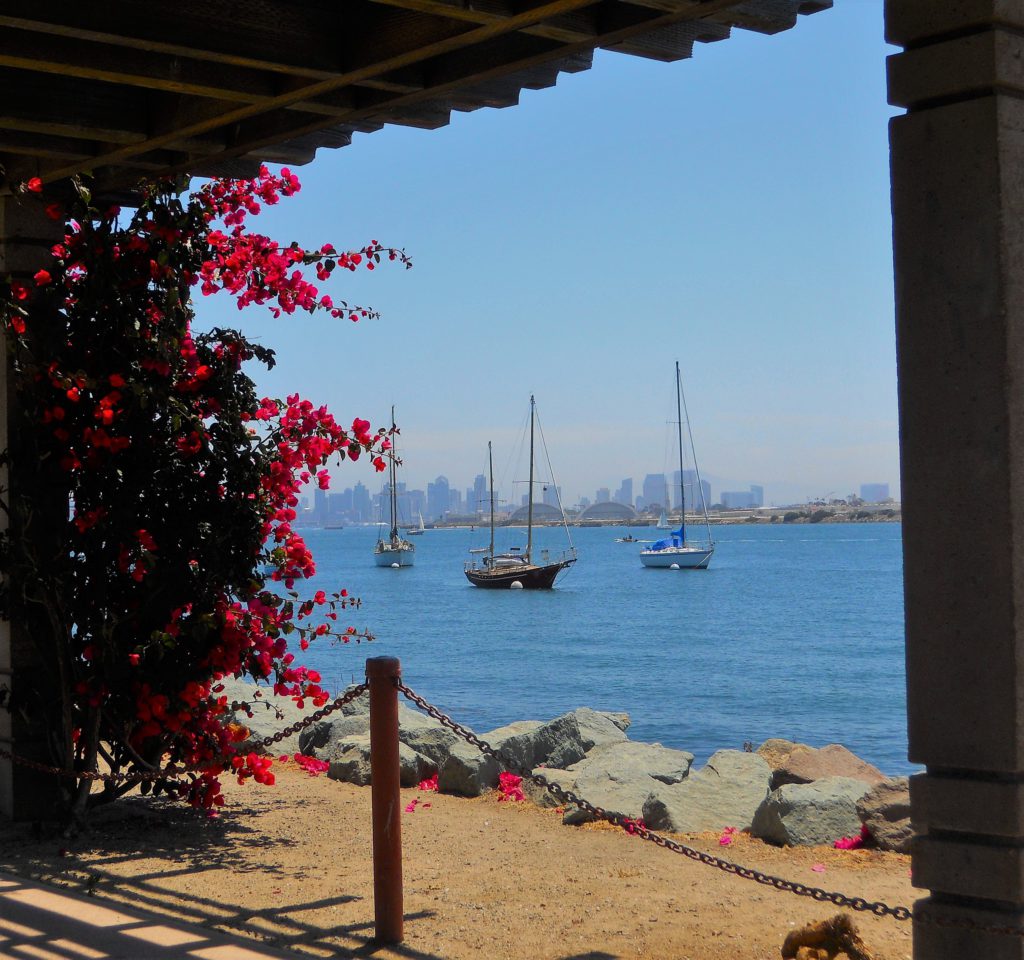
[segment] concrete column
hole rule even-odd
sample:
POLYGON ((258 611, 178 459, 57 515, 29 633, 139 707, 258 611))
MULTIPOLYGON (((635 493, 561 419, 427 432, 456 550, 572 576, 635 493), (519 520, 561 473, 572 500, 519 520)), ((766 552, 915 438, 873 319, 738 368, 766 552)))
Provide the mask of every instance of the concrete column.
MULTIPOLYGON (((11 197, 0 197, 0 275, 29 278, 49 261, 49 248, 62 236, 62 227, 45 216, 40 203, 27 200, 23 204, 11 197)), ((46 672, 38 670, 40 659, 32 638, 32 629, 25 612, 14 599, 11 621, 0 620, 0 692, 6 691, 4 697, 16 697, 29 687, 38 694, 46 672)), ((39 774, 0 758, 0 818, 26 820, 44 819, 52 815, 60 784, 52 777, 39 774)), ((37 716, 30 719, 16 709, 12 711, 0 706, 0 746, 19 755, 49 763, 54 761, 49 745, 48 724, 37 716)), ((13 399, 8 378, 9 366, 4 337, 0 336, 0 451, 8 451, 15 438, 8 429, 13 399)), ((17 462, 10 468, 0 463, 0 489, 6 502, 12 480, 17 478, 17 462)), ((0 510, 0 529, 8 529, 8 516, 0 510)), ((20 585, 8 584, 13 598, 21 594, 20 585)), ((59 704, 52 693, 47 700, 56 713, 59 704)), ((13 536, 23 535, 15 518, 13 536)), ((61 522, 67 517, 67 503, 62 508, 61 522)))
POLYGON ((920 837, 914 852, 913 881, 930 894, 915 904, 914 955, 917 960, 1024 958, 1024 937, 979 928, 1024 926, 1024 2, 1014 0, 886 0, 887 39, 906 50, 889 58, 889 101, 908 109, 890 127, 903 501, 910 759, 927 766, 911 783, 913 814, 920 837))

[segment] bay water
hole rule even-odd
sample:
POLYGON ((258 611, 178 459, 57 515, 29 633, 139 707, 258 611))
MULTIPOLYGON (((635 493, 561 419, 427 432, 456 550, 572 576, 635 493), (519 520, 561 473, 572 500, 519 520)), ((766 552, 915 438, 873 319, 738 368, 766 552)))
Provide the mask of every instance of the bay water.
MULTIPOLYGON (((371 631, 373 643, 334 645, 321 637, 300 659, 320 671, 332 690, 361 679, 367 655, 400 657, 405 682, 422 696, 479 733, 518 719, 548 719, 581 705, 631 714, 630 738, 690 750, 701 764, 716 750, 781 737, 818 746, 838 741, 891 776, 912 771, 906 757, 901 526, 894 523, 714 526, 716 552, 707 571, 646 569, 639 564, 639 544, 614 542, 621 536, 654 537, 654 529, 606 527, 570 530, 580 558, 552 591, 481 590, 468 583, 462 569, 470 548, 487 545, 487 528, 430 530, 416 539, 416 565, 400 569, 374 566, 375 527, 303 530, 317 563, 317 577, 297 585, 303 595, 344 588, 363 601, 360 609, 340 612, 338 623, 371 631)), ((565 545, 564 529, 535 530, 535 543, 556 555, 565 545)), ((525 542, 525 530, 498 530, 499 550, 525 542)))

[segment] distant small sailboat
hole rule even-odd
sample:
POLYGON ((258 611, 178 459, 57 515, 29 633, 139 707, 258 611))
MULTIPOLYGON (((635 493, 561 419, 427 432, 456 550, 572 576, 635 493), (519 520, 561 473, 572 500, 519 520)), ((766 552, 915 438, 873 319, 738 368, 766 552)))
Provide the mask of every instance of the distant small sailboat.
POLYGON ((488 442, 490 503, 490 542, 482 561, 468 561, 464 568, 467 579, 477 587, 496 589, 551 589, 558 575, 576 562, 576 553, 570 542, 570 551, 552 561, 545 549, 541 554, 542 564, 533 563, 534 422, 535 416, 535 401, 532 395, 530 401, 530 452, 528 488, 527 541, 525 551, 520 552, 517 547, 504 554, 496 554, 494 546, 494 499, 493 462, 490 442, 488 442))
POLYGON ((425 531, 425 527, 421 512, 418 511, 419 522, 418 527, 409 528, 406 532, 406 536, 417 536, 422 535, 425 531))
POLYGON ((662 508, 660 516, 656 524, 656 529, 670 529, 670 526, 665 509, 662 508))
MULTIPOLYGON (((683 394, 678 360, 676 366, 676 380, 679 456, 680 494, 680 527, 668 537, 658 540, 640 551, 641 562, 646 567, 673 569, 706 569, 714 552, 714 543, 712 539, 706 504, 701 493, 707 537, 703 540, 687 539, 686 526, 685 474, 683 464, 683 440, 682 427, 685 402, 683 394)), ((701 489, 699 470, 696 464, 696 456, 694 451, 694 471, 697 482, 697 489, 701 489)), ((687 418, 687 427, 691 446, 693 450, 692 436, 687 418)))
POLYGON ((399 535, 397 516, 397 495, 396 472, 397 452, 395 446, 396 430, 394 420, 394 408, 392 408, 392 428, 391 435, 392 447, 388 453, 389 469, 390 538, 386 540, 380 537, 374 548, 374 560, 378 567, 407 567, 414 565, 415 555, 415 546, 399 535))

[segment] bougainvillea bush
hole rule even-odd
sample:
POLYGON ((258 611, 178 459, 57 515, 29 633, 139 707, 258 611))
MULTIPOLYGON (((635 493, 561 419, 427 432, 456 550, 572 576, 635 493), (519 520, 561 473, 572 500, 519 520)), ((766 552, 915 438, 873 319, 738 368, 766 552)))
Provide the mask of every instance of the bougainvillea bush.
MULTIPOLYGON (((269 757, 235 754, 234 741, 243 738, 218 680, 243 675, 267 682, 300 705, 320 706, 328 699, 317 673, 299 665, 290 649, 327 635, 345 640, 359 635, 338 620, 350 600, 343 591, 301 599, 294 585, 315 570, 310 552, 292 525, 303 483, 327 484, 330 459, 368 459, 379 471, 391 445, 387 433, 358 418, 344 427, 325 409, 293 395, 282 401, 260 397, 245 369, 254 362, 273 366, 273 354, 231 329, 196 332, 192 296, 226 292, 241 307, 265 307, 277 315, 319 311, 353 321, 371 314, 317 290, 335 272, 375 266, 384 258, 409 264, 404 254, 373 242, 354 252, 285 246, 249 230, 250 217, 300 188, 294 174, 263 171, 252 181, 211 181, 189 191, 186 183, 169 181, 146 186, 138 209, 97 208, 81 184, 73 201, 54 202, 38 179, 25 184, 21 202, 42 204, 50 217, 68 225, 49 265, 30 278, 0 278, 0 315, 5 321, 16 396, 10 443, 13 487, 3 495, 13 525, 0 557, 12 585, 4 599, 7 614, 29 623, 37 676, 22 676, 6 706, 39 720, 50 733, 53 762, 68 772, 101 769, 124 775, 177 763, 195 772, 151 785, 208 811, 221 805, 220 775, 273 783, 269 757)), ((132 788, 132 781, 110 780, 95 790, 87 779, 65 777, 65 809, 75 816, 132 788)))

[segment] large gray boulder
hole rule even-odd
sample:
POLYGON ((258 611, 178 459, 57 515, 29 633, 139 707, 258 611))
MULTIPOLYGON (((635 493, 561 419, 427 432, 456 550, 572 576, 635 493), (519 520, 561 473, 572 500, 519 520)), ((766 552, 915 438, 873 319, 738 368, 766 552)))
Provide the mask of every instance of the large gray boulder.
POLYGON ((911 823, 909 781, 907 777, 887 779, 874 787, 857 801, 856 809, 861 821, 867 828, 873 841, 880 849, 910 854, 913 831, 911 823))
MULTIPOLYGON (((368 706, 363 710, 358 707, 367 698, 363 697, 303 731, 299 739, 302 751, 321 759, 332 760, 334 751, 333 745, 354 736, 368 735, 370 728, 368 706)), ((458 739, 456 735, 438 722, 418 711, 399 704, 399 740, 417 753, 429 758, 437 768, 448 755, 451 747, 458 739)))
POLYGON ((596 747, 581 760, 567 768, 581 778, 603 774, 616 781, 625 782, 647 778, 667 784, 679 783, 687 778, 694 758, 692 753, 653 744, 625 740, 596 747))
POLYGON ((483 753, 468 743, 461 742, 454 745, 439 766, 438 773, 438 792, 451 793, 469 797, 474 797, 495 788, 502 768, 490 755, 483 753))
POLYGON ((626 734, 617 723, 605 715, 584 706, 541 725, 529 735, 533 738, 534 746, 533 764, 548 766, 558 769, 564 769, 581 760, 594 748, 626 740, 626 734))
MULTIPOLYGON (((550 808, 562 806, 564 802, 551 793, 547 789, 536 784, 532 781, 524 778, 521 785, 525 797, 541 807, 550 808)), ((576 792, 577 775, 571 772, 547 767, 537 767, 532 772, 543 776, 550 782, 556 784, 566 790, 576 792)))
POLYGON ((778 845, 811 845, 830 844, 841 837, 858 835, 862 824, 856 808, 857 801, 871 788, 862 780, 845 777, 831 777, 806 784, 788 784, 772 791, 757 811, 750 829, 751 835, 778 845))
MULTIPOLYGON (((574 783, 569 789, 596 806, 640 819, 646 799, 662 784, 676 784, 686 779, 693 760, 691 753, 651 744, 626 740, 597 747, 564 772, 572 777, 574 783)), ((590 821, 594 816, 581 809, 566 810, 564 822, 576 824, 590 821)), ((559 777, 559 785, 566 786, 559 777)))
POLYGON ((518 771, 529 770, 535 765, 536 745, 536 732, 545 725, 543 721, 525 720, 515 722, 498 728, 481 735, 481 739, 501 753, 507 764, 518 771))
POLYGON ((456 743, 463 743, 457 735, 438 721, 418 711, 399 704, 399 740, 419 753, 430 758, 439 769, 456 743))
POLYGON ((731 750, 723 750, 715 753, 705 766, 677 784, 658 783, 643 805, 642 812, 645 823, 653 829, 675 832, 697 832, 722 829, 729 825, 743 830, 749 827, 758 808, 768 795, 771 776, 769 765, 757 754, 731 750))
MULTIPOLYGON (((358 735, 335 741, 330 748, 328 778, 363 786, 371 784, 370 740, 368 735, 358 735)), ((415 786, 423 780, 433 776, 437 769, 435 764, 428 758, 419 754, 407 745, 399 743, 400 782, 403 787, 415 786)))
POLYGON ((880 770, 864 761, 840 744, 830 744, 817 749, 794 750, 774 771, 772 783, 773 789, 789 784, 809 783, 832 777, 844 777, 861 780, 872 787, 886 779, 880 770))
POLYGON ((293 754, 301 751, 301 733, 295 733, 267 747, 260 742, 302 719, 316 709, 310 701, 306 701, 304 708, 300 709, 291 698, 275 696, 272 686, 260 685, 235 678, 227 678, 219 682, 225 687, 222 694, 228 697, 229 703, 251 703, 252 713, 250 718, 243 709, 235 710, 230 720, 249 729, 251 735, 238 746, 241 753, 250 752, 280 754, 293 754))

